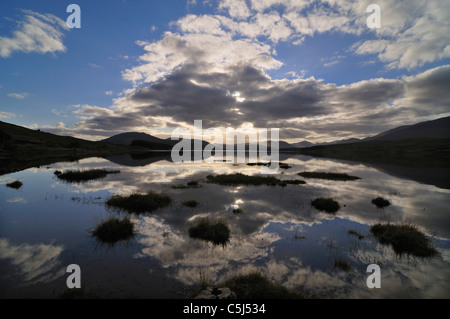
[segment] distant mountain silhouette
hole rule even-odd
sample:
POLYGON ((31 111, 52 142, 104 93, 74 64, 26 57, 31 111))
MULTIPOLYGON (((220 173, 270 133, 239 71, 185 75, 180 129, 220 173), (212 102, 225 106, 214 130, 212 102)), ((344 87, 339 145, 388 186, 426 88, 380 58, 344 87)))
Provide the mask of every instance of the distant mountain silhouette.
POLYGON ((423 138, 450 138, 450 117, 444 117, 439 119, 417 123, 417 124, 401 126, 363 139, 352 138, 323 143, 313 143, 306 141, 295 143, 292 144, 280 141, 280 149, 299 148, 307 148, 315 146, 319 146, 345 144, 373 141, 386 141, 423 138))
POLYGON ((446 117, 430 121, 422 122, 412 125, 408 125, 399 127, 392 129, 371 137, 364 139, 364 141, 372 141, 395 140, 409 139, 422 138, 450 138, 450 117, 446 117))
MULTIPOLYGON (((144 133, 131 132, 127 132, 112 136, 106 139, 102 140, 102 142, 106 142, 114 144, 145 147, 149 149, 156 150, 171 150, 180 140, 163 139, 144 133)), ((202 141, 202 148, 209 144, 208 142, 202 141)), ((196 140, 192 140, 192 150, 194 144, 196 140)))

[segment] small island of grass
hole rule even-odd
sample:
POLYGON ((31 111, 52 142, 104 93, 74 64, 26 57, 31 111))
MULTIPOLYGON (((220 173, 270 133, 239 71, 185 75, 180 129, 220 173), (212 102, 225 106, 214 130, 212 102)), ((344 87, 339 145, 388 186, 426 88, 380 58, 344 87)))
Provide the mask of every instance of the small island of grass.
POLYGON ((390 202, 387 200, 381 197, 377 197, 373 199, 372 199, 371 203, 373 204, 378 208, 384 208, 390 205, 390 202))
POLYGON ((330 198, 317 198, 313 200, 312 199, 311 204, 312 206, 321 211, 325 211, 325 212, 334 214, 335 213, 340 209, 340 207, 339 203, 334 200, 330 198))
POLYGON ((339 269, 346 272, 350 272, 351 269, 351 265, 346 261, 342 259, 335 259, 334 262, 334 267, 335 269, 339 269))
POLYGON ((229 186, 240 185, 252 185, 256 186, 263 185, 273 185, 273 186, 277 185, 282 181, 272 176, 250 176, 239 173, 233 174, 227 174, 212 176, 214 175, 209 175, 206 177, 209 183, 213 183, 216 184, 229 186))
POLYGON ((110 174, 117 174, 121 172, 117 170, 95 169, 91 170, 84 170, 86 171, 78 170, 66 170, 65 172, 55 171, 54 173, 58 179, 68 182, 78 183, 96 180, 103 178, 110 174))
POLYGON ((389 224, 377 224, 371 227, 370 231, 381 244, 391 245, 395 253, 401 256, 404 255, 409 255, 426 258, 436 256, 439 252, 430 243, 429 239, 413 225, 406 224, 400 225, 395 225, 387 223, 389 224))
POLYGON ((116 195, 111 198, 105 203, 108 207, 112 207, 132 213, 138 214, 149 213, 154 211, 160 208, 166 207, 172 203, 172 198, 166 195, 163 195, 152 192, 148 192, 147 194, 134 194, 127 196, 116 195))
POLYGON ((17 189, 21 188, 23 184, 21 181, 13 181, 15 182, 7 183, 6 186, 10 188, 17 189))
POLYGON ((305 172, 298 173, 298 175, 307 178, 326 179, 326 180, 347 181, 356 180, 360 179, 360 177, 354 176, 349 175, 345 173, 341 173, 321 172, 311 172, 303 171, 305 172))
POLYGON ((221 219, 214 223, 212 223, 207 219, 203 219, 196 225, 190 227, 188 231, 190 237, 196 239, 200 239, 209 242, 213 243, 215 245, 222 245, 223 247, 229 242, 230 234, 230 230, 225 220, 221 219))
POLYGON ((103 222, 98 225, 91 233, 99 242, 112 245, 120 241, 126 241, 130 239, 134 236, 134 225, 128 216, 122 219, 114 218, 110 218, 103 222))

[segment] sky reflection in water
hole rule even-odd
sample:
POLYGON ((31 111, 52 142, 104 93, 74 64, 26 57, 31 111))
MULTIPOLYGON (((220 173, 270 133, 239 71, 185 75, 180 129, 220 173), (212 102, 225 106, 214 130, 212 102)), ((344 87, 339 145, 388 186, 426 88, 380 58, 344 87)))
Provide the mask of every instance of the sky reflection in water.
POLYGON ((269 186, 222 186, 205 183, 205 177, 210 174, 223 174, 239 172, 250 175, 259 174, 259 167, 242 164, 174 164, 162 157, 134 160, 130 157, 119 157, 108 160, 96 158, 86 159, 76 163, 57 163, 48 168, 32 169, 0 177, 2 185, 18 179, 24 183, 22 189, 14 190, 1 185, 0 201, 0 258, 2 297, 21 297, 25 296, 54 297, 65 288, 65 267, 73 262, 81 265, 83 285, 106 297, 181 298, 186 297, 187 287, 204 276, 213 281, 219 281, 230 276, 255 270, 263 272, 271 279, 292 288, 298 288, 312 296, 331 298, 449 298, 450 256, 449 190, 390 175, 364 165, 294 155, 284 159, 292 168, 279 171, 278 179, 302 179, 297 173, 303 171, 330 171, 359 176, 362 180, 343 182, 307 179, 307 185, 269 186), (103 203, 112 195, 146 192, 150 190, 170 194, 174 200, 172 205, 145 216, 133 216, 138 235, 130 242, 110 248, 99 245, 88 233, 104 218, 125 214, 106 209, 103 203), (370 225, 387 221, 395 223, 406 222, 415 224, 428 235, 433 235, 433 244, 439 248, 441 256, 428 260, 396 256, 390 247, 381 245, 371 236, 360 239, 347 233, 349 229, 368 236, 370 225), (225 217, 231 228, 231 242, 224 248, 189 238, 187 232, 190 225, 205 217, 214 220, 225 217), (120 169, 120 174, 109 175, 102 180, 79 184, 67 184, 56 179, 53 170, 97 168, 120 169), (319 212, 309 204, 314 197, 332 197, 342 205, 336 216, 319 212), (373 262, 381 265, 382 289, 369 289, 366 285, 366 267, 373 262), (379 195, 391 200, 392 205, 385 209, 377 209, 370 201, 379 195), (345 259, 353 267, 347 272, 334 268, 334 259, 345 259), (185 184, 190 181, 200 181, 200 188, 175 189, 171 186, 185 184), (201 203, 195 208, 184 207, 181 202, 193 199, 201 203), (242 214, 233 214, 233 208, 242 208, 242 214))

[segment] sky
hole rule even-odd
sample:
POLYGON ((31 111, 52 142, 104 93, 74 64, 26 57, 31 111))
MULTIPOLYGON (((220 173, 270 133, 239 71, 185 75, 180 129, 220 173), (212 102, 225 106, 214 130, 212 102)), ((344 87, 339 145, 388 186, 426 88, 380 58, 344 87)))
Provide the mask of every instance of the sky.
POLYGON ((167 139, 175 128, 192 128, 195 120, 203 120, 203 129, 229 127, 280 128, 280 139, 290 142, 326 142, 354 137, 363 138, 400 126, 450 116, 450 1, 384 0, 341 1, 277 0, 74 0, 66 1, 44 0, 1 0, 0 5, 0 120, 57 134, 74 136, 91 140, 99 140, 122 132, 143 132, 167 139), (72 12, 66 12, 69 4, 77 4, 81 10, 81 28, 69 28, 67 21, 72 12), (366 8, 373 3, 380 7, 380 28, 369 28, 367 21, 373 13, 366 8))

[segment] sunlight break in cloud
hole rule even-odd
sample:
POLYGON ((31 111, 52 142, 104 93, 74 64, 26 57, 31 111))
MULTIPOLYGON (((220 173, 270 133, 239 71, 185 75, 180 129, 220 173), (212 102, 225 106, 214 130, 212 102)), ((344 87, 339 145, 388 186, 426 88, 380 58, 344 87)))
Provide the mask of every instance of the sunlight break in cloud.
POLYGON ((15 52, 32 53, 30 52, 45 53, 65 52, 66 48, 62 41, 64 35, 64 31, 68 30, 66 22, 51 14, 42 14, 28 10, 22 10, 25 15, 21 21, 18 21, 19 28, 14 31, 11 37, 0 37, 0 56, 4 58, 8 58, 15 52))

